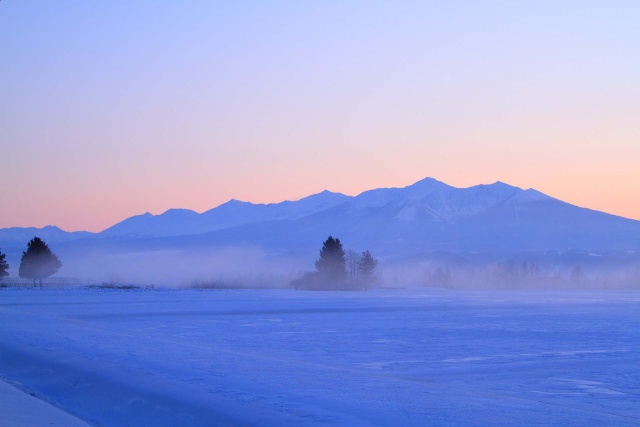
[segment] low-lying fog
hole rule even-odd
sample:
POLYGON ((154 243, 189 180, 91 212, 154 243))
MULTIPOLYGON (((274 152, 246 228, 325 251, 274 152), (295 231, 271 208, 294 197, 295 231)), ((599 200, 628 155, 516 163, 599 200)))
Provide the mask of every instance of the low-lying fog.
MULTIPOLYGON (((291 281, 298 278, 306 271, 313 271, 317 253, 271 253, 255 247, 236 247, 216 250, 167 250, 130 252, 118 251, 93 251, 85 253, 60 253, 63 266, 55 276, 67 278, 75 278, 74 282, 128 284, 143 286, 233 288, 289 288, 291 281)), ((640 289, 640 261, 636 255, 597 257, 590 253, 582 257, 546 258, 535 255, 520 255, 480 259, 457 257, 425 256, 425 260, 407 260, 384 257, 379 259, 374 287, 430 287, 454 289, 640 289)), ((10 272, 12 277, 16 277, 19 263, 14 263, 10 272)))

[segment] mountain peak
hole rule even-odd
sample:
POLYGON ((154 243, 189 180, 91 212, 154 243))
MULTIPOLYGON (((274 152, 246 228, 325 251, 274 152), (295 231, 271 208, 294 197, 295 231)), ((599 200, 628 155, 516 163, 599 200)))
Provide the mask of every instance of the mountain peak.
POLYGON ((455 188, 431 177, 427 177, 419 181, 402 189, 403 192, 402 197, 406 197, 414 199, 422 199, 429 196, 435 192, 453 189, 455 188))
POLYGON ((253 205, 253 203, 244 201, 237 199, 233 198, 228 201, 218 206, 218 207, 227 206, 240 206, 253 205))
POLYGON ((411 186, 419 184, 439 184, 448 185, 432 177, 428 177, 428 176, 424 178, 414 183, 415 184, 409 185, 411 186))
POLYGON ((520 190, 520 188, 498 180, 493 183, 489 184, 481 184, 474 187, 481 187, 499 189, 501 189, 520 190))
POLYGON ((348 199, 349 197, 344 194, 330 191, 325 189, 321 192, 304 197, 298 200, 298 202, 306 200, 337 200, 348 199))
POLYGON ((167 217, 182 218, 189 218, 194 217, 199 215, 198 213, 192 210, 186 209, 168 209, 168 210, 161 214, 160 216, 167 218, 167 217))
POLYGON ((337 192, 333 192, 327 189, 326 189, 314 195, 332 195, 345 196, 344 194, 337 192))

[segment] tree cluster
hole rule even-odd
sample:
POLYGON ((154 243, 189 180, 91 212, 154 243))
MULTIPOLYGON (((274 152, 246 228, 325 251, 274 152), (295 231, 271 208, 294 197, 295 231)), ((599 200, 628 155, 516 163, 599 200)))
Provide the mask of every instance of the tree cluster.
POLYGON ((354 250, 345 251, 340 240, 330 235, 323 243, 319 256, 315 263, 316 271, 304 273, 302 277, 292 281, 292 285, 295 289, 316 290, 364 290, 369 289, 376 279, 377 261, 368 250, 359 254, 354 250))
MULTIPOLYGON (((23 252, 19 268, 19 277, 23 278, 32 279, 34 286, 38 280, 41 287, 42 285, 42 279, 55 274, 62 265, 58 257, 53 253, 45 242, 38 237, 35 237, 27 243, 27 250, 23 252)), ((6 255, 0 251, 0 280, 4 277, 8 276, 9 265, 6 261, 6 255)))

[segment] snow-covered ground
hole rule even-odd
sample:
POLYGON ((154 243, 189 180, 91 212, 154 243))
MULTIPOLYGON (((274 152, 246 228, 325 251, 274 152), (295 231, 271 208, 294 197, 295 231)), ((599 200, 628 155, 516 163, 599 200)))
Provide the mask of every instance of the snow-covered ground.
POLYGON ((27 393, 3 381, 0 381, 0 427, 21 427, 44 426, 75 427, 88 427, 89 425, 61 410, 39 399, 32 393, 27 393))
MULTIPOLYGON (((640 426, 640 293, 523 293, 381 290, 363 293, 323 293, 281 290, 247 291, 146 290, 142 291, 108 291, 92 289, 8 289, 0 289, 0 379, 88 423, 96 425, 244 425, 267 426, 273 425, 480 426, 544 425, 549 426, 640 426)), ((0 419, 8 426, 21 412, 5 401, 0 401, 0 419)))

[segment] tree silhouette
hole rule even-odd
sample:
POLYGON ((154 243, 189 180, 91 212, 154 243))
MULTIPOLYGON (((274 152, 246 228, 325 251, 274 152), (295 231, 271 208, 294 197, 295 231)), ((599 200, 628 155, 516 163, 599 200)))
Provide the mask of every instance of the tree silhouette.
POLYGON ((6 261, 6 255, 0 251, 0 279, 1 281, 3 277, 10 275, 9 274, 7 270, 9 269, 9 265, 6 261))
POLYGON ((38 237, 34 237, 27 245, 27 251, 23 252, 19 269, 19 277, 33 279, 34 286, 38 279, 41 287, 42 285, 42 279, 56 273, 62 265, 58 257, 52 252, 44 241, 38 237))
POLYGON ((316 262, 315 266, 322 280, 327 282, 330 287, 341 288, 347 278, 345 254, 342 244, 339 239, 335 239, 330 235, 323 245, 320 251, 319 258, 316 262))
POLYGON ((361 259, 361 255, 356 251, 350 248, 346 253, 346 264, 348 276, 348 281, 350 285, 356 284, 358 280, 359 266, 361 259))
POLYGON ((375 259, 373 257, 369 250, 362 253, 358 267, 358 280, 364 289, 368 289, 374 281, 375 277, 376 269, 378 261, 375 259))

